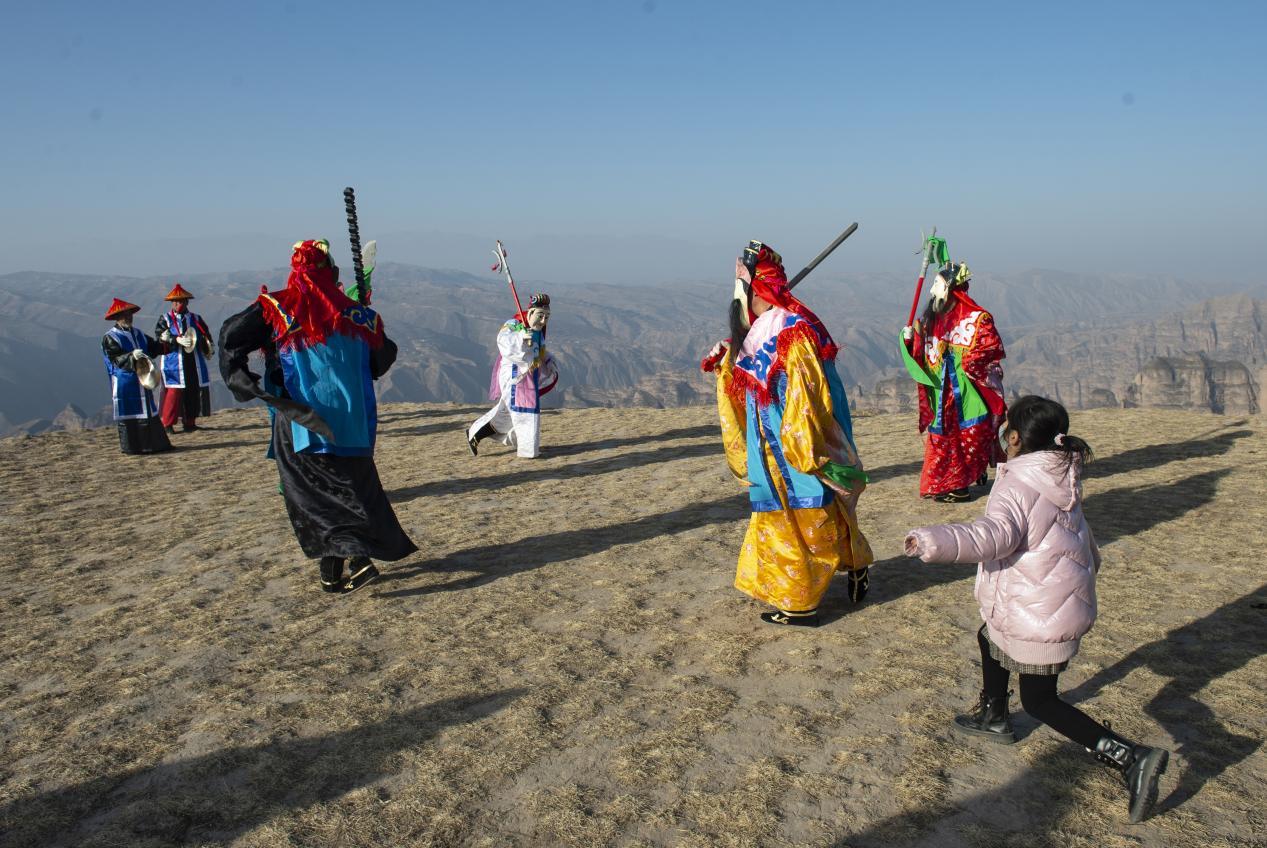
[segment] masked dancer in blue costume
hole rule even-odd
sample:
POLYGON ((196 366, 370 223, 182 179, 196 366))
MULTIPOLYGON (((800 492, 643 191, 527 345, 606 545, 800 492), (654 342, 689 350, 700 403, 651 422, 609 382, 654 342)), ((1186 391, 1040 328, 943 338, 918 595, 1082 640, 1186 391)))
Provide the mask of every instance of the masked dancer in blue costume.
POLYGON ((220 369, 226 385, 240 402, 261 398, 277 413, 273 418, 272 449, 280 473, 287 510, 298 541, 307 557, 319 558, 322 590, 334 593, 353 592, 379 575, 372 560, 397 561, 418 550, 400 525, 381 484, 373 457, 377 420, 373 381, 384 374, 394 362, 398 347, 385 335, 381 319, 373 309, 350 300, 338 286, 338 270, 331 260, 327 241, 307 241, 295 245, 286 289, 262 294, 250 307, 226 320, 220 331, 220 369), (281 384, 270 393, 247 367, 250 353, 275 346, 281 384))

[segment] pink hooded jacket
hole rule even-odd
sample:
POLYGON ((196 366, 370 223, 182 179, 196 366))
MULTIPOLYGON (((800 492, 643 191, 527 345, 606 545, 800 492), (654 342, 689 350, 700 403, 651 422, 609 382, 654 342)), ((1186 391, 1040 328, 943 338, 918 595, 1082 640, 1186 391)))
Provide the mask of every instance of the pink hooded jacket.
POLYGON ((998 466, 998 476, 987 501, 985 516, 969 524, 945 524, 914 529, 919 557, 926 562, 979 562, 975 593, 991 641, 1018 663, 1042 665, 1066 662, 1077 652, 1081 637, 1090 630, 1097 613, 1095 578, 1102 560, 1082 510, 1081 466, 1077 459, 1066 474, 1062 454, 1052 451, 1039 451, 1017 456, 998 466))

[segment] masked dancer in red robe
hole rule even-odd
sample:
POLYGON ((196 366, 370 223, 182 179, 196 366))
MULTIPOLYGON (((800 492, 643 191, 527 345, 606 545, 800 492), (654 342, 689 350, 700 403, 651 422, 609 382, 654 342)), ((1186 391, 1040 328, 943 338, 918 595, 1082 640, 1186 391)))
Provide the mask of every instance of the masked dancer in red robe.
POLYGON ((943 502, 967 501, 972 497, 970 486, 987 482, 987 469, 1003 459, 998 433, 1006 412, 1001 361, 1006 354, 992 317, 968 295, 970 272, 966 264, 948 265, 936 276, 924 317, 903 330, 900 351, 909 374, 919 385, 919 429, 923 436, 925 453, 920 483, 920 496, 943 502))

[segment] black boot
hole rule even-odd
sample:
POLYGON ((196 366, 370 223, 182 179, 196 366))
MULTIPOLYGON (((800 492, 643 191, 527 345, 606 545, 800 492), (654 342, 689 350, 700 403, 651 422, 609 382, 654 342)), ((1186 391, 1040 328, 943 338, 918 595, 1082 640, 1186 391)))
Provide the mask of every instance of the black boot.
POLYGON ((478 445, 481 440, 495 436, 497 432, 489 422, 477 431, 474 435, 470 435, 469 428, 466 431, 468 448, 473 456, 478 456, 478 445))
POLYGON ((352 558, 349 564, 350 576, 344 583, 343 590, 350 593, 368 584, 379 576, 379 572, 369 557, 360 556, 352 558))
POLYGON ((1094 753, 1099 760, 1119 770, 1129 791, 1129 816, 1132 823, 1142 822, 1148 816, 1158 797, 1160 776, 1167 770, 1169 751, 1135 744, 1111 732, 1097 742, 1094 753))
POLYGON ((848 590, 851 602, 856 605, 862 602, 866 595, 869 589, 869 566, 848 572, 849 585, 848 590))
POLYGON ((969 713, 955 717, 955 728, 963 732, 986 738, 1001 744, 1013 744, 1016 740, 1015 733, 1009 717, 1008 702, 1010 692, 1001 697, 992 698, 982 689, 978 702, 969 713))
POLYGON ((344 567, 344 558, 327 555, 320 560, 321 586, 323 591, 330 593, 341 593, 345 591, 343 575, 344 567))

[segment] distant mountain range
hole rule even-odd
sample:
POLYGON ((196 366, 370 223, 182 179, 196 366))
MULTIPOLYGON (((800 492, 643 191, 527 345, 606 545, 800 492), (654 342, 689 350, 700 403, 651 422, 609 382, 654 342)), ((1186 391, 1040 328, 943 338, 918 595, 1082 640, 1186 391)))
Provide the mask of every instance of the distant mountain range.
MULTIPOLYGON (((1123 404, 1209 407, 1217 411, 1257 412, 1267 353, 1263 326, 1265 290, 1152 276, 1105 276, 1036 270, 1005 277, 982 275, 971 284, 974 296, 995 315, 1009 354, 1005 364, 1009 393, 1037 392, 1058 397, 1073 408, 1123 404)), ((700 355, 724 334, 729 281, 709 285, 545 285, 554 300, 549 342, 560 362, 564 378, 550 402, 568 406, 668 406, 711 401, 712 384, 697 371, 700 355)), ((98 342, 109 325, 100 316, 115 295, 142 305, 137 325, 151 333, 174 278, 132 278, 24 272, 0 276, 0 436, 108 424, 108 388, 98 342)), ((514 310, 502 280, 459 272, 385 263, 375 274, 375 303, 402 352, 396 366, 379 384, 384 401, 479 403, 486 400, 495 331, 514 310)), ((837 363, 858 407, 895 411, 911 408, 915 393, 896 356, 896 334, 908 312, 913 279, 897 275, 822 275, 811 276, 796 292, 820 314, 844 349, 837 363)), ((255 298, 262 283, 276 289, 285 283, 285 270, 185 276, 179 281, 197 296, 192 305, 214 327, 255 298)), ((232 402, 216 378, 213 401, 220 408, 232 402)))

